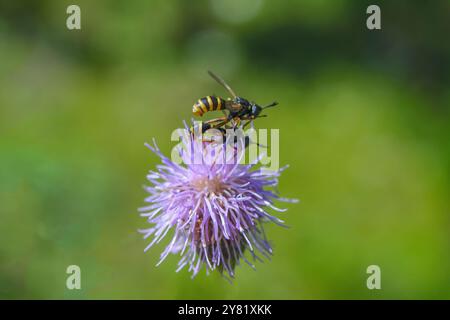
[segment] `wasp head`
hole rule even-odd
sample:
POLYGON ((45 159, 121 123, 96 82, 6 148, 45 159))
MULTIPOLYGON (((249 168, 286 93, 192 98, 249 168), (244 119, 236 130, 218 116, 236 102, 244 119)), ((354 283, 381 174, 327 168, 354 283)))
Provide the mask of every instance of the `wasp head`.
POLYGON ((233 100, 233 104, 242 116, 247 116, 250 118, 254 119, 258 117, 260 117, 260 113, 261 113, 263 109, 269 108, 274 106, 277 105, 277 102, 274 102, 266 106, 262 107, 256 103, 254 102, 250 102, 246 99, 241 97, 235 97, 233 100))
POLYGON ((254 118, 258 117, 261 112, 263 109, 262 107, 255 103, 252 103, 250 107, 250 116, 254 118))

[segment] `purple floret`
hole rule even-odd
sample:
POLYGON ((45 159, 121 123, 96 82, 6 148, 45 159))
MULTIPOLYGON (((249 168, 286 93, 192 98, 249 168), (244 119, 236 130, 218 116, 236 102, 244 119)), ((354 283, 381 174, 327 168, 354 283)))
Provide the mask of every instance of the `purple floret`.
POLYGON ((144 188, 150 194, 145 200, 148 205, 138 210, 152 227, 140 231, 146 239, 153 236, 151 243, 146 247, 145 251, 163 239, 170 230, 174 230, 172 239, 161 255, 158 265, 171 253, 181 255, 177 272, 187 265, 194 278, 204 264, 207 273, 216 269, 222 274, 234 277, 235 266, 240 264, 241 259, 254 268, 252 261, 261 260, 260 255, 270 259, 272 248, 266 238, 262 223, 270 221, 283 227, 284 222, 267 212, 267 207, 280 212, 286 211, 273 206, 273 200, 292 201, 281 198, 271 189, 277 186, 279 177, 284 168, 277 171, 264 171, 254 165, 234 164, 178 164, 165 157, 155 144, 146 146, 161 158, 162 164, 157 166, 157 171, 150 171, 147 178, 151 185, 144 188), (245 255, 246 251, 250 253, 250 261, 245 255))

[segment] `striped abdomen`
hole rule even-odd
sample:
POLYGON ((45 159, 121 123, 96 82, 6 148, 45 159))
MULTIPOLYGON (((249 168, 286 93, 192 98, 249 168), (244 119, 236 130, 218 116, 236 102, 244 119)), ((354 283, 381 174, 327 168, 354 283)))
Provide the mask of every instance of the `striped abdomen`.
POLYGON ((225 100, 219 97, 211 96, 207 96, 200 99, 193 105, 193 109, 192 110, 195 115, 200 116, 209 111, 221 110, 225 108, 225 100))

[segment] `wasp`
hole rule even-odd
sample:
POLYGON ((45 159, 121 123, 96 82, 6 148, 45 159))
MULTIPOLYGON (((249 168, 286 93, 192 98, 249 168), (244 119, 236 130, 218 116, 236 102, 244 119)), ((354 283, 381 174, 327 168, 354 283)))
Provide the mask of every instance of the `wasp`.
POLYGON ((232 98, 224 99, 220 97, 212 96, 207 96, 199 99, 193 106, 192 111, 194 115, 201 116, 207 112, 221 110, 224 112, 225 116, 210 120, 203 123, 202 130, 203 131, 213 128, 218 128, 227 126, 231 121, 232 127, 236 128, 243 121, 248 121, 242 126, 245 127, 255 119, 260 117, 264 117, 267 115, 261 115, 262 110, 275 106, 279 103, 275 102, 263 107, 242 97, 236 95, 232 88, 221 78, 209 70, 208 74, 217 82, 226 89, 228 93, 232 96, 232 98), (228 114, 224 111, 227 110, 228 114))

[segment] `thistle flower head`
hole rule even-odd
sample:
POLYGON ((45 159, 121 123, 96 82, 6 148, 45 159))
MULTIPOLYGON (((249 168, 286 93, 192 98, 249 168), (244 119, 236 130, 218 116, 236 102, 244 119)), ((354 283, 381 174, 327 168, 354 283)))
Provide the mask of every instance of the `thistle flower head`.
MULTIPOLYGON (((145 201, 148 205, 140 209, 141 216, 146 217, 151 227, 140 231, 145 239, 152 237, 150 244, 146 247, 145 251, 160 241, 172 230, 172 239, 160 256, 159 264, 171 253, 180 255, 177 272, 187 266, 193 277, 205 266, 207 273, 216 269, 223 275, 233 278, 236 265, 244 261, 254 269, 254 260, 261 260, 261 255, 269 259, 273 251, 263 230, 263 223, 268 221, 283 226, 283 221, 267 212, 268 207, 276 211, 286 211, 273 206, 273 200, 289 201, 278 196, 272 189, 278 185, 278 177, 283 169, 273 172, 257 169, 254 164, 246 165, 236 162, 231 164, 227 162, 222 164, 214 162, 206 164, 178 164, 163 155, 154 141, 153 145, 145 145, 160 157, 162 164, 158 165, 156 171, 150 171, 147 178, 151 185, 144 187, 149 194, 145 201)), ((189 141, 183 140, 183 147, 191 148, 194 139, 190 136, 189 141)), ((181 158, 186 160, 186 154, 180 151, 181 158)))

